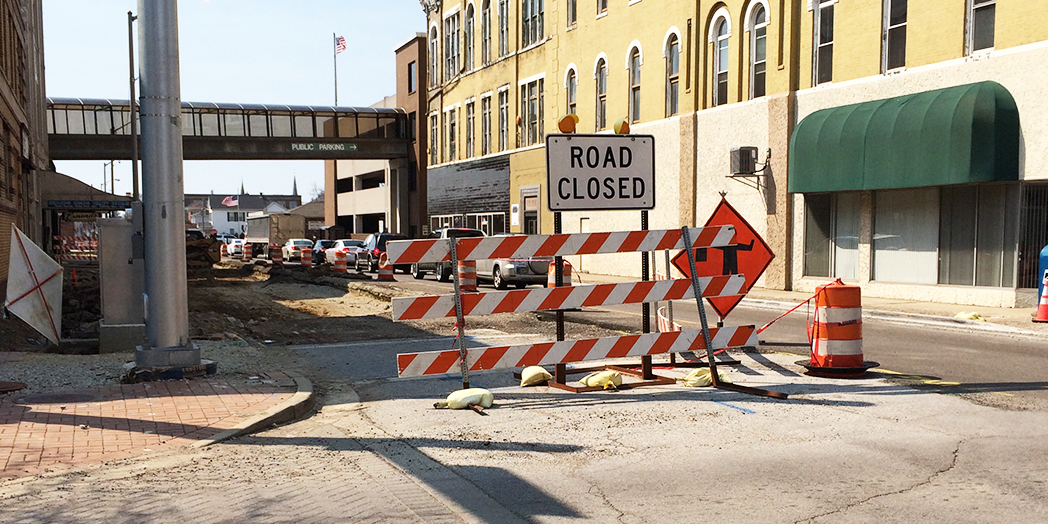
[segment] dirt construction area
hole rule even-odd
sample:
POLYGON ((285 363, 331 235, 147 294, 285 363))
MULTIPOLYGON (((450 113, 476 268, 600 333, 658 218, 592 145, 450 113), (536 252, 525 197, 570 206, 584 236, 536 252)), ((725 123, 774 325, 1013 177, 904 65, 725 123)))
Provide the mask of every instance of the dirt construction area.
MULTIPOLYGON (((351 272, 345 276, 337 276, 323 268, 305 269, 292 266, 279 269, 269 266, 247 265, 240 267, 223 266, 215 268, 213 280, 196 279, 189 282, 189 303, 191 336, 196 339, 217 339, 233 334, 267 345, 319 344, 401 338, 422 338, 428 336, 454 336, 457 331, 453 318, 405 322, 392 322, 390 301, 392 297, 452 293, 452 286, 428 280, 416 281, 407 275, 396 274, 397 282, 372 281, 373 274, 351 272)), ((549 317, 530 313, 469 317, 466 321, 468 330, 490 329, 512 333, 545 333, 553 336, 555 328, 549 317)), ((569 323, 565 328, 569 337, 580 338, 607 336, 615 333, 593 326, 569 323)))

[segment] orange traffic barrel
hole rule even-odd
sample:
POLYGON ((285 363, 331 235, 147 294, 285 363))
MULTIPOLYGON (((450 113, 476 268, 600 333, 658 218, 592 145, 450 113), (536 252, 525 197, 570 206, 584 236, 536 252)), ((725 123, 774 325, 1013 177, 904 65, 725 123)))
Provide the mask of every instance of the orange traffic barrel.
MULTIPOLYGON (((572 286, 572 273, 571 275, 572 266, 570 262, 562 259, 563 270, 562 271, 563 275, 562 286, 572 286)), ((556 287, 556 266, 555 262, 550 262, 547 281, 547 287, 556 287)))
POLYGON ((460 292, 478 292, 476 261, 468 260, 459 260, 457 264, 457 268, 460 292))
POLYGON ((810 360, 797 362, 806 367, 811 375, 839 377, 857 377, 865 373, 868 369, 880 365, 875 362, 864 361, 862 347, 862 323, 861 290, 859 286, 845 284, 839 279, 835 282, 817 287, 815 317, 810 329, 811 347, 810 360))
POLYGON ((386 253, 383 252, 380 257, 378 265, 378 276, 377 280, 382 281, 395 281, 394 274, 393 276, 394 269, 393 265, 388 263, 388 259, 386 253))
POLYGON ((307 247, 301 250, 300 261, 302 266, 306 268, 311 268, 313 264, 312 263, 312 249, 307 247))
POLYGON ((1036 315, 1033 319, 1034 322, 1048 322, 1048 270, 1046 270, 1042 280, 1042 293, 1038 305, 1036 315))
POLYGON ((248 260, 252 259, 252 249, 250 244, 244 243, 242 250, 242 257, 244 260, 248 260))
POLYGON ((274 250, 271 245, 270 257, 271 261, 272 261, 273 265, 283 265, 283 260, 282 250, 278 247, 274 250))
POLYGON ((335 258, 333 268, 333 272, 340 273, 347 273, 347 262, 346 255, 345 251, 339 250, 335 252, 335 258))
POLYGON ((224 242, 220 247, 220 257, 225 258, 228 256, 226 245, 224 242))

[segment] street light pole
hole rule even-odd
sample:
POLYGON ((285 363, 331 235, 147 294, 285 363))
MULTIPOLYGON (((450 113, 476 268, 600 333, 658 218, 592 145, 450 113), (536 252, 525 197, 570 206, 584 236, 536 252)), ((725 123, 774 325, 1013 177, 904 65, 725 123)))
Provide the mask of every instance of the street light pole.
POLYGON ((139 201, 141 200, 139 185, 138 158, 137 117, 134 60, 133 27, 133 22, 138 19, 128 10, 129 67, 130 73, 130 96, 129 100, 130 118, 130 126, 132 158, 133 201, 139 201))

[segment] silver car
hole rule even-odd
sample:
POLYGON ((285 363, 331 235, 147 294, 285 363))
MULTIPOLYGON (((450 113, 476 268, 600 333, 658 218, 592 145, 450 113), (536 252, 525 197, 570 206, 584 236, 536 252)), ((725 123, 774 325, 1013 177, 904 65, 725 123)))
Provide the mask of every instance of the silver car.
POLYGON ((337 252, 344 252, 346 257, 346 264, 355 264, 358 252, 363 246, 363 241, 351 239, 342 239, 334 242, 334 244, 325 251, 325 261, 330 264, 334 264, 337 252))

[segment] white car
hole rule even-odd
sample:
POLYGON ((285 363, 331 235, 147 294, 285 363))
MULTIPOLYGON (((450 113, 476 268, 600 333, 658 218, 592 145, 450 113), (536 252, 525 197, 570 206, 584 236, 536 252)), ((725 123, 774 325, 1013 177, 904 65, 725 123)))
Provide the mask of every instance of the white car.
POLYGON ((311 240, 299 238, 301 239, 290 239, 281 247, 284 261, 288 262, 294 260, 301 260, 301 255, 304 248, 312 248, 314 244, 311 240))
POLYGON ((325 261, 330 264, 334 264, 337 251, 346 253, 346 264, 355 264, 358 252, 363 246, 363 241, 350 239, 337 240, 325 253, 325 261))
POLYGON ((244 241, 241 239, 230 239, 226 244, 226 249, 228 256, 241 256, 243 253, 243 249, 244 241))

